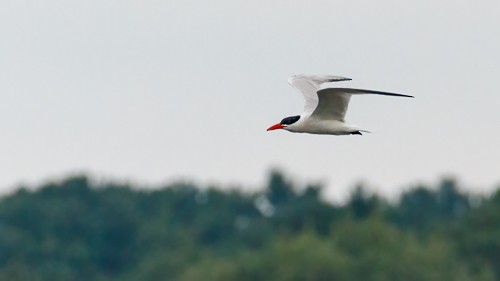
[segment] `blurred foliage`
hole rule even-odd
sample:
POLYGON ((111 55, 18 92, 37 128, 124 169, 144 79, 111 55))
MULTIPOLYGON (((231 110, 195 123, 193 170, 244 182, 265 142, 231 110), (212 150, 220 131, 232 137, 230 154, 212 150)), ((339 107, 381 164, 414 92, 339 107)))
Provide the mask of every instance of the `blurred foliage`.
POLYGON ((114 184, 93 184, 85 177, 73 177, 57 183, 50 183, 34 190, 21 189, 0 199, 0 281, 35 280, 177 280, 182 281, 209 280, 305 280, 310 281, 333 280, 408 280, 412 281, 481 280, 500 280, 500 190, 490 197, 482 197, 461 192, 455 180, 445 179, 436 187, 418 186, 402 193, 398 202, 388 202, 359 184, 344 205, 333 204, 321 196, 321 187, 316 185, 297 187, 280 172, 275 171, 270 174, 268 183, 260 192, 248 193, 235 189, 204 188, 185 183, 173 184, 153 191, 114 184))

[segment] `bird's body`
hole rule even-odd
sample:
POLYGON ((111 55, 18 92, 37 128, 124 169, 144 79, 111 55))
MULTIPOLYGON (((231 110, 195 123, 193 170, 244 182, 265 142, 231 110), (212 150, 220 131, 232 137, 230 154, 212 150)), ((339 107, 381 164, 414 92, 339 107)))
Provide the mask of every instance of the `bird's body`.
POLYGON ((305 101, 304 112, 300 115, 284 118, 281 122, 270 127, 268 130, 283 129, 291 132, 317 134, 344 135, 360 135, 364 132, 369 132, 358 127, 345 122, 345 116, 351 96, 359 94, 372 94, 405 97, 413 97, 406 95, 369 90, 346 88, 332 88, 320 89, 321 84, 328 82, 348 81, 352 79, 343 77, 328 75, 315 75, 311 76, 301 75, 295 75, 288 79, 289 84, 303 94, 305 101))
POLYGON ((316 118, 307 116, 301 116, 302 121, 299 120, 298 122, 290 126, 282 128, 291 132, 301 133, 320 134, 342 135, 357 134, 361 131, 366 131, 356 127, 337 120, 329 120, 321 119, 317 120, 316 118))

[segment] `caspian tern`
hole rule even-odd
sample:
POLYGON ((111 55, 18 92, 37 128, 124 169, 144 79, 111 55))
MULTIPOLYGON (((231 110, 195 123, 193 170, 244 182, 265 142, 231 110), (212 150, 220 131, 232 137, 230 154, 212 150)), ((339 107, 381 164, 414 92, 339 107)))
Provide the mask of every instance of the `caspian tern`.
POLYGON ((299 115, 284 118, 281 122, 268 128, 267 131, 279 129, 283 129, 291 132, 317 134, 344 135, 362 135, 362 132, 369 132, 358 127, 346 123, 344 119, 351 96, 359 94, 372 94, 412 98, 414 96, 370 90, 347 88, 329 88, 321 89, 320 85, 324 83, 331 82, 347 81, 351 80, 350 78, 328 75, 294 75, 287 80, 289 84, 303 94, 305 101, 304 112, 299 115))

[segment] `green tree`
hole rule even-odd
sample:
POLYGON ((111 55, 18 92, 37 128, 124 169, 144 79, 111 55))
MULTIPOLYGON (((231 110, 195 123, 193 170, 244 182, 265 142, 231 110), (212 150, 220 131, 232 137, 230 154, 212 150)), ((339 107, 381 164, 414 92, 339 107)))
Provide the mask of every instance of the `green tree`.
POLYGON ((306 280, 311 281, 334 280, 366 280, 370 281, 403 280, 419 281, 492 280, 492 275, 483 269, 479 275, 471 273, 466 265, 456 258, 451 245, 444 239, 437 237, 424 241, 420 241, 414 237, 374 218, 361 221, 346 219, 335 227, 332 235, 328 237, 318 236, 315 232, 307 231, 291 236, 278 236, 266 247, 258 251, 243 252, 229 259, 225 258, 206 257, 185 272, 179 280, 185 281, 202 280, 306 280))
POLYGON ((398 205, 394 207, 388 215, 393 222, 404 228, 424 234, 428 232, 436 231, 436 228, 444 229, 458 220, 464 217, 470 209, 469 197, 458 190, 455 180, 450 179, 443 179, 436 190, 423 186, 419 186, 408 191, 402 194, 398 205))
POLYGON ((380 208, 382 204, 382 200, 377 196, 368 192, 362 185, 358 185, 352 192, 347 204, 348 209, 355 219, 361 219, 365 218, 374 213, 380 208))
POLYGON ((461 221, 456 234, 457 244, 461 252, 475 267, 480 269, 485 264, 490 265, 495 271, 497 280, 500 280, 500 188, 491 197, 478 208, 471 211, 464 220, 461 221))
POLYGON ((270 175, 266 193, 270 203, 277 207, 288 203, 296 197, 296 193, 292 184, 287 181, 282 173, 277 171, 272 171, 270 175))

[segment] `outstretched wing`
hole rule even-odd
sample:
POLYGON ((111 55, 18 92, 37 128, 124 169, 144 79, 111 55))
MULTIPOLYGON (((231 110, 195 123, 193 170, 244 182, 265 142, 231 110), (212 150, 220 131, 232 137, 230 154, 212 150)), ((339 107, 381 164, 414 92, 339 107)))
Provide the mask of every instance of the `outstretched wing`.
POLYGON ((318 100, 318 104, 316 108, 313 112, 311 116, 316 117, 323 119, 338 120, 343 122, 347 111, 349 102, 352 95, 359 94, 372 94, 392 96, 405 97, 409 97, 413 98, 413 96, 393 93, 369 90, 360 89, 344 88, 328 88, 317 91, 318 100))
POLYGON ((330 75, 294 75, 288 79, 288 83, 293 87, 297 89, 304 97, 305 101, 304 110, 305 113, 312 113, 316 108, 318 104, 318 98, 317 91, 320 90, 320 85, 327 82, 348 81, 352 79, 343 77, 330 75))

